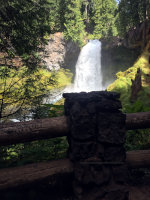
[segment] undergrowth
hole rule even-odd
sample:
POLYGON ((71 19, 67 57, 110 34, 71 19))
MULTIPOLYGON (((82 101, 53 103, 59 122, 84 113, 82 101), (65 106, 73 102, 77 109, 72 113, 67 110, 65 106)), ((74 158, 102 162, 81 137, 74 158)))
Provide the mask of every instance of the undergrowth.
MULTIPOLYGON (((25 164, 34 163, 53 160, 62 158, 66 157, 67 154, 68 144, 66 137, 62 137, 58 138, 35 141, 22 144, 10 145, 5 147, 1 147, 0 150, 0 168, 16 166, 25 165, 25 164)), ((64 106, 62 105, 44 105, 40 107, 40 110, 37 110, 37 113, 35 113, 35 118, 55 117, 64 115, 64 106)))
MULTIPOLYGON (((66 137, 62 137, 60 138, 51 139, 29 142, 29 143, 4 146, 0 147, 0 168, 15 166, 22 165, 30 163, 34 163, 43 161, 47 161, 61 158, 66 157, 66 152, 68 148, 68 145, 66 137)), ((31 74, 32 78, 34 79, 35 77, 35 82, 33 82, 33 83, 37 89, 36 93, 44 91, 43 92, 52 90, 56 88, 58 89, 63 88, 67 85, 71 83, 72 75, 68 70, 61 69, 61 70, 52 73, 46 70, 41 69, 37 71, 36 70, 35 74, 31 74), (48 84, 48 80, 53 78, 53 75, 57 81, 52 84, 48 84), (46 90, 38 90, 39 85, 40 85, 43 84, 46 90), (40 76, 40 82, 39 84, 36 80, 36 76, 40 76)), ((64 114, 64 106, 59 104, 57 105, 44 104, 40 104, 37 106, 36 104, 36 110, 34 106, 34 111, 33 118, 35 119, 40 118, 55 117, 60 116, 64 114)), ((14 85, 14 90, 18 88, 19 88, 19 86, 23 88, 23 79, 19 80, 19 75, 18 77, 16 73, 14 70, 15 75, 13 80, 15 84, 14 85)), ((9 76, 5 81, 8 86, 13 83, 12 82, 12 77, 9 76)), ((9 96, 5 99, 3 100, 7 101, 7 103, 12 100, 12 96, 9 100, 9 96)), ((23 69, 19 69, 17 73, 23 73, 23 69)), ((0 83, 2 84, 3 79, 0 79, 0 83)), ((32 89, 35 89, 31 87, 31 93, 33 92, 32 89)), ((10 72, 13 74, 13 68, 10 72)), ((26 107, 30 107, 30 102, 28 106, 26 107)), ((14 99, 15 97, 17 95, 14 95, 14 99)), ((34 85, 31 86, 34 87, 34 85)), ((1 90, 3 89, 2 87, 1 90)))
MULTIPOLYGON (((122 103, 122 111, 125 113, 130 113, 141 112, 150 111, 150 72, 149 53, 150 43, 148 43, 148 44, 141 56, 138 59, 132 67, 123 72, 119 72, 116 74, 117 78, 112 84, 108 86, 107 91, 114 91, 120 93, 120 99, 122 103), (142 88, 140 92, 138 93, 137 98, 133 103, 130 98, 131 96, 131 89, 132 81, 130 80, 134 80, 137 73, 137 68, 140 68, 142 73, 142 88)), ((144 129, 146 130, 127 131, 126 136, 126 144, 125 146, 127 150, 140 149, 149 149, 150 147, 150 130, 148 129, 144 129)))

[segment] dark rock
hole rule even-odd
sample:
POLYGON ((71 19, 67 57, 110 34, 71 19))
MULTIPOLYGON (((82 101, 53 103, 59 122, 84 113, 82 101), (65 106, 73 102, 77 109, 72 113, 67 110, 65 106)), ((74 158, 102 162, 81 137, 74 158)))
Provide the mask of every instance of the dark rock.
POLYGON ((117 144, 121 144, 125 142, 125 115, 120 112, 113 114, 115 113, 107 113, 107 114, 102 112, 98 114, 98 141, 104 143, 117 144))
POLYGON ((90 188, 89 190, 87 189, 83 195, 83 196, 82 200, 104 200, 103 196, 104 197, 106 193, 106 191, 105 190, 101 188, 102 189, 98 189, 100 188, 95 186, 94 188, 90 188))
POLYGON ((116 163, 119 162, 125 162, 126 157, 126 153, 124 148, 121 144, 121 146, 110 146, 106 145, 105 147, 104 154, 104 161, 108 161, 116 163))
POLYGON ((97 157, 104 161, 104 145, 103 144, 99 144, 98 142, 97 147, 97 151, 96 149, 97 153, 97 157))
POLYGON ((96 149, 96 145, 93 141, 89 142, 85 142, 83 143, 79 142, 71 141, 70 148, 70 155, 72 160, 75 161, 86 159, 95 155, 96 149))
POLYGON ((122 165, 118 166, 114 166, 112 169, 113 169, 113 178, 115 182, 119 184, 123 184, 127 183, 128 179, 128 170, 126 165, 122 165))
POLYGON ((129 193, 127 191, 121 190, 115 190, 117 191, 113 191, 109 192, 106 194, 104 199, 107 200, 128 200, 129 198, 129 193))

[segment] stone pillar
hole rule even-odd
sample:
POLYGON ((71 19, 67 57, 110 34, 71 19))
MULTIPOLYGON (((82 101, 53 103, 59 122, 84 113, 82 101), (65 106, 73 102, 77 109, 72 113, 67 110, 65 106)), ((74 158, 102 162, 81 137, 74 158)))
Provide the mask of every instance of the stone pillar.
POLYGON ((75 197, 74 199, 87 200, 128 200, 128 192, 126 189, 126 184, 127 170, 125 162, 125 155, 126 155, 124 147, 125 137, 125 115, 120 111, 121 105, 120 101, 118 100, 119 96, 118 94, 110 92, 93 92, 87 93, 82 92, 82 93, 64 93, 65 101, 65 113, 68 118, 68 121, 70 129, 70 135, 68 135, 69 148, 68 153, 70 159, 74 165, 74 178, 73 185, 74 189, 75 197))

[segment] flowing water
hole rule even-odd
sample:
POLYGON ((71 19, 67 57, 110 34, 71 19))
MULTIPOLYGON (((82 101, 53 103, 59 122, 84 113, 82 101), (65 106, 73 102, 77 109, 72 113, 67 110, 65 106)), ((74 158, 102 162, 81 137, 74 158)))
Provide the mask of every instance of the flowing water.
POLYGON ((98 91, 102 90, 102 84, 101 65, 101 42, 98 40, 90 40, 82 49, 79 56, 76 66, 76 72, 73 89, 74 92, 79 92, 83 91, 87 92, 94 91, 98 91))
POLYGON ((44 99, 44 103, 54 103, 60 99, 62 98, 62 94, 64 93, 79 92, 83 92, 98 91, 102 90, 102 83, 101 64, 101 42, 98 40, 90 40, 82 49, 78 58, 76 66, 76 70, 75 79, 73 85, 67 87, 62 91, 56 92, 58 91, 54 91, 54 95, 52 94, 50 94, 50 96, 44 99))

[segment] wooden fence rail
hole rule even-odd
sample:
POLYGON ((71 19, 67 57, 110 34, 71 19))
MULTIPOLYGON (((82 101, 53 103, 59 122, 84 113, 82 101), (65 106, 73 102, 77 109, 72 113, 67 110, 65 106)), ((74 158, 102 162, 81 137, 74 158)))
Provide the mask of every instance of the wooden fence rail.
POLYGON ((7 125, 3 125, 3 128, 1 125, 0 134, 0 145, 3 146, 7 145, 20 143, 29 142, 36 140, 46 139, 59 137, 66 136, 68 133, 69 132, 67 124, 67 120, 65 116, 63 116, 61 117, 41 119, 31 121, 27 122, 20 122, 14 123, 7 125))
MULTIPOLYGON (((6 124, 0 124, 0 146, 2 146, 20 143, 29 142, 36 140, 46 139, 59 137, 66 136, 70 133, 66 116, 61 116, 63 117, 58 117, 46 119, 40 119, 27 122, 12 123, 6 124)), ((25 184, 29 184, 46 179, 50 179, 56 176, 68 173, 70 174, 74 172, 74 168, 71 161, 68 159, 61 159, 63 160, 54 161, 43 163, 32 164, 24 166, 5 169, 0 169, 0 190, 21 186, 25 184)), ((136 113, 126 114, 126 129, 129 130, 150 128, 150 112, 144 112, 142 113, 136 113)), ((150 167, 150 150, 146 150, 142 151, 132 151, 126 153, 126 158, 125 162, 128 166, 132 168, 139 167, 150 167)))
POLYGON ((134 113, 126 114, 126 129, 128 130, 143 129, 150 128, 150 112, 141 112, 137 113, 134 113))
MULTIPOLYGON (((65 136, 69 133, 69 129, 67 123, 67 119, 64 115, 60 117, 41 119, 35 120, 27 122, 20 122, 0 125, 0 145, 4 145, 2 146, 13 144, 28 142, 36 140, 46 139, 60 137, 65 136)), ((126 129, 128 130, 141 129, 146 128, 150 128, 150 112, 144 112, 142 113, 136 113, 126 114, 126 129)))
MULTIPOLYGON (((39 163, 31 164, 19 167, 15 167, 6 169, 1 169, 0 172, 0 190, 5 189, 21 186, 28 184, 36 183, 37 181, 41 181, 47 179, 50 181, 52 179, 56 176, 58 177, 65 174, 69 174, 73 173, 73 166, 69 159, 62 159, 58 160, 44 163, 39 163)), ((139 150, 137 151, 131 151, 126 153, 126 161, 128 166, 132 168, 143 167, 150 167, 150 150, 139 150)))

